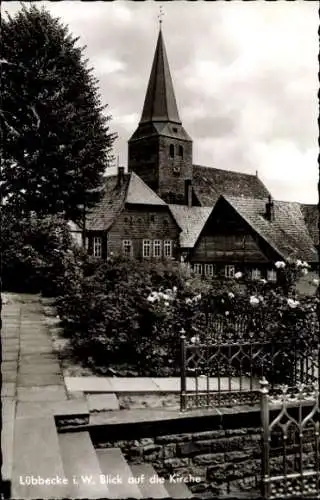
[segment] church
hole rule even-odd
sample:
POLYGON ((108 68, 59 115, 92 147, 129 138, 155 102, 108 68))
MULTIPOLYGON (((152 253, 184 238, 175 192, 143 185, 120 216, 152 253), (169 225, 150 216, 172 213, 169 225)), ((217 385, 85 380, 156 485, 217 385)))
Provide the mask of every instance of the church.
POLYGON ((313 267, 317 266, 319 238, 318 229, 318 206, 292 202, 276 201, 258 176, 193 164, 193 141, 182 124, 177 106, 163 35, 160 27, 155 53, 140 121, 128 142, 128 168, 118 167, 118 174, 106 177, 104 194, 101 200, 86 216, 85 225, 88 252, 98 258, 104 259, 111 255, 121 254, 129 258, 157 261, 165 259, 175 259, 189 263, 196 274, 207 277, 219 274, 230 279, 239 271, 249 274, 253 279, 266 278, 272 280, 277 278, 274 262, 291 258, 304 260, 313 267))

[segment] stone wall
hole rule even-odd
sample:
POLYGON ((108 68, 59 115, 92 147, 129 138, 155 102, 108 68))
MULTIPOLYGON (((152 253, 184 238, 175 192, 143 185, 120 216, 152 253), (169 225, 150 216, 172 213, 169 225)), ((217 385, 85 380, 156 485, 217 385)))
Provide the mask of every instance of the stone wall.
POLYGON ((259 427, 246 429, 218 430, 203 432, 159 436, 152 438, 145 438, 128 441, 119 441, 107 443, 100 443, 100 446, 111 446, 120 447, 129 463, 151 463, 160 476, 170 478, 170 475, 183 478, 193 493, 205 493, 206 497, 225 494, 230 492, 251 490, 258 488, 259 479, 261 470, 261 453, 260 448, 261 436, 259 427))
MULTIPOLYGON (((262 458, 262 437, 260 423, 260 412, 256 409, 239 409, 239 411, 220 412, 210 417, 189 415, 181 420, 138 424, 134 424, 130 430, 123 424, 117 429, 113 426, 102 436, 101 431, 94 436, 95 447, 120 447, 129 464, 144 463, 151 463, 160 477, 171 478, 181 477, 197 498, 208 499, 229 494, 236 496, 240 492, 245 495, 256 491, 258 496, 261 490, 262 458)), ((283 440, 279 429, 271 434, 270 475, 282 474, 283 469, 283 440)), ((296 428, 289 429, 286 447, 288 473, 299 470, 299 435, 296 428)), ((304 432, 303 457, 304 467, 314 467, 315 458, 313 442, 314 436, 314 429, 304 432)))

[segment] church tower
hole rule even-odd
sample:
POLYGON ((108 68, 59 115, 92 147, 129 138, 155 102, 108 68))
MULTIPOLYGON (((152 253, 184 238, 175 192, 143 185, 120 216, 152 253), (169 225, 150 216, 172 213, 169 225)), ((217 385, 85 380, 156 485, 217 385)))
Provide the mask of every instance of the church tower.
POLYGON ((159 196, 169 203, 185 204, 185 192, 186 180, 190 182, 192 178, 192 140, 185 130, 180 119, 176 102, 170 71, 160 23, 160 29, 150 76, 141 117, 138 127, 128 142, 128 170, 136 172, 159 196))

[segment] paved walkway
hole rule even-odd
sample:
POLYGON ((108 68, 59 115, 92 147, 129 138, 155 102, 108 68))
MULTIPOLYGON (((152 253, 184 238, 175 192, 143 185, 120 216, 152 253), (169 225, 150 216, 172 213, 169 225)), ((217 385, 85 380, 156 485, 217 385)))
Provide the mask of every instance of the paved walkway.
POLYGON ((44 322, 42 307, 38 296, 19 294, 9 294, 8 303, 3 306, 2 353, 2 378, 3 382, 1 396, 6 401, 14 400, 20 402, 62 401, 68 399, 63 378, 59 363, 54 353, 50 334, 44 322))

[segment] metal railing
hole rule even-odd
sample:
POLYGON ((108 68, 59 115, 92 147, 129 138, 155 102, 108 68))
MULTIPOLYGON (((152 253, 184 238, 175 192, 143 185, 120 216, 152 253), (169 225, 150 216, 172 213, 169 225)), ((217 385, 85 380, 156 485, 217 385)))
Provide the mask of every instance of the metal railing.
POLYGON ((319 345, 310 346, 300 341, 276 342, 268 340, 263 333, 255 334, 250 333, 240 334, 235 334, 212 337, 203 341, 198 340, 192 341, 181 335, 181 379, 180 406, 182 411, 197 408, 208 408, 216 406, 232 406, 236 404, 259 404, 260 399, 259 382, 263 376, 269 380, 272 390, 285 382, 292 387, 300 383, 311 384, 318 380, 319 362, 319 345))
POLYGON ((294 390, 290 390, 285 386, 275 393, 271 394, 268 382, 264 378, 261 382, 261 419, 263 432, 262 447, 262 497, 268 499, 285 499, 294 497, 301 498, 320 498, 320 483, 319 426, 319 387, 318 383, 308 387, 302 385, 294 390))

